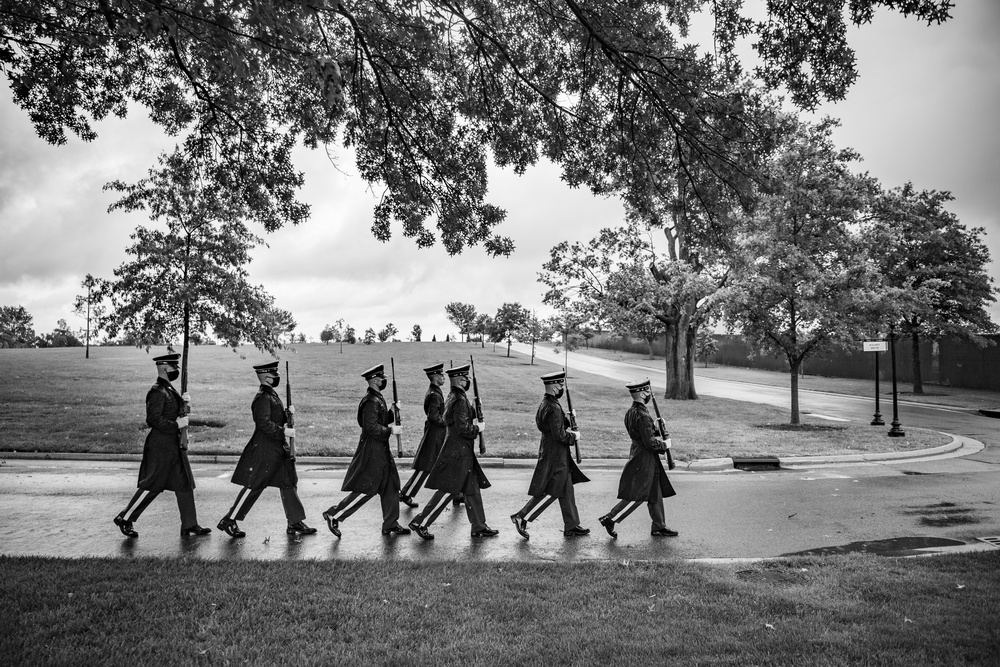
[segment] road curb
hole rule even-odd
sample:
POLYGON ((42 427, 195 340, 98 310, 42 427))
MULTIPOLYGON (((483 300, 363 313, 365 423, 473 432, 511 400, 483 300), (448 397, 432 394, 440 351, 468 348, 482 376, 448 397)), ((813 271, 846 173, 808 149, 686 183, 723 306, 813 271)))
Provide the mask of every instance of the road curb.
MULTIPOLYGON (((951 453, 963 447, 963 439, 952 435, 952 442, 938 447, 901 452, 862 454, 776 457, 781 468, 787 465, 816 465, 921 459, 951 453)), ((142 454, 63 453, 29 452, 0 452, 0 459, 33 460, 69 460, 123 462, 141 462, 142 454)), ((696 460, 689 463, 678 463, 677 470, 692 472, 716 472, 735 469, 733 457, 696 460)), ((485 457, 477 459, 482 468, 532 469, 536 465, 537 458, 514 458, 485 457)), ((301 456, 296 459, 297 463, 331 469, 346 469, 350 464, 352 457, 301 456)), ((188 454, 189 461, 194 464, 218 463, 235 465, 241 456, 237 454, 212 455, 208 454, 188 454)), ((619 469, 623 467, 627 459, 585 459, 580 468, 586 469, 619 469)), ((399 469, 411 469, 413 458, 400 458, 395 460, 399 469)))

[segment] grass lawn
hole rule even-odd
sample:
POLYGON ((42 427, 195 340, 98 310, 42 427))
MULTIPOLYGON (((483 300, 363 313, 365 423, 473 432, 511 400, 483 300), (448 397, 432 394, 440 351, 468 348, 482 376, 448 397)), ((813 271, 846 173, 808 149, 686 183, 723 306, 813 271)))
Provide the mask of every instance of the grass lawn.
POLYGON ((1000 627, 997 622, 996 595, 1000 587, 1000 549, 966 555, 902 560, 863 555, 793 559, 752 564, 708 565, 678 561, 565 564, 557 563, 421 563, 352 561, 230 562, 175 560, 1 558, 0 650, 5 664, 140 664, 509 665, 919 665, 1000 664, 1000 627))
MULTIPOLYGON (((366 386, 359 373, 394 357, 403 416, 404 456, 412 455, 420 439, 424 416, 421 408, 428 381, 420 369, 436 362, 464 364, 473 354, 485 410, 488 456, 514 458, 536 456, 539 441, 533 417, 544 390, 538 377, 559 367, 515 354, 507 359, 503 348, 461 343, 387 343, 368 346, 304 344, 282 352, 282 362, 289 360, 297 422, 297 449, 301 455, 350 456, 358 445, 357 406, 366 386)), ((0 371, 7 380, 0 385, 0 451, 140 453, 145 435, 144 395, 156 378, 152 358, 164 349, 92 348, 89 361, 80 348, 0 350, 0 371)), ((675 458, 682 461, 729 456, 839 454, 919 449, 947 443, 945 435, 908 427, 905 438, 888 438, 884 428, 808 420, 801 429, 787 429, 788 411, 768 406, 708 397, 695 401, 660 402, 673 440, 675 458)), ((189 390, 192 395, 191 452, 197 454, 238 454, 254 429, 249 408, 258 386, 252 367, 271 358, 252 350, 233 351, 226 347, 204 346, 191 348, 189 390)), ((582 454, 590 458, 626 458, 629 444, 622 420, 631 399, 619 382, 581 373, 572 376, 571 387, 583 437, 582 454)))

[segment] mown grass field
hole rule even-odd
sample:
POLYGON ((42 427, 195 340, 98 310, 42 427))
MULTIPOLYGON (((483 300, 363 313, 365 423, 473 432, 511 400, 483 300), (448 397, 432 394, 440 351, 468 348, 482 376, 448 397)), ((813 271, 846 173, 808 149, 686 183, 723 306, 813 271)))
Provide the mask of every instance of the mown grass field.
POLYGON ((84 664, 490 665, 906 665, 1000 665, 1000 639, 995 596, 1000 587, 1000 550, 965 555, 904 560, 858 555, 730 565, 709 565, 683 562, 551 563, 422 563, 341 561, 325 562, 217 562, 173 560, 1 558, 0 653, 4 664, 84 664))
MULTIPOLYGON (((557 365, 514 354, 508 359, 502 346, 455 343, 388 343, 369 346, 306 344, 282 351, 281 362, 289 361, 297 421, 297 447, 300 455, 350 456, 357 446, 356 406, 366 387, 359 373, 376 364, 395 360, 397 383, 403 408, 404 456, 412 455, 423 431, 422 403, 428 382, 421 369, 436 362, 464 364, 473 354, 486 414, 488 455, 499 457, 535 457, 539 443, 533 415, 544 391, 538 376, 557 369, 557 365)), ((89 360, 80 348, 1 350, 0 360, 0 451, 140 453, 147 428, 144 422, 144 396, 156 378, 152 359, 165 349, 92 348, 89 360)), ((803 429, 787 430, 788 412, 768 406, 704 397, 697 401, 660 401, 673 441, 675 458, 682 461, 729 456, 839 454, 917 449, 947 443, 945 435, 907 427, 905 438, 888 439, 885 429, 861 423, 846 425, 807 421, 803 429)), ((256 351, 206 346, 191 348, 189 391, 192 395, 191 452, 195 454, 238 454, 253 430, 249 407, 258 387, 252 366, 272 359, 256 351)), ((591 458, 626 458, 629 442, 621 421, 631 399, 619 382, 582 373, 571 376, 571 389, 583 436, 583 456, 591 458)))

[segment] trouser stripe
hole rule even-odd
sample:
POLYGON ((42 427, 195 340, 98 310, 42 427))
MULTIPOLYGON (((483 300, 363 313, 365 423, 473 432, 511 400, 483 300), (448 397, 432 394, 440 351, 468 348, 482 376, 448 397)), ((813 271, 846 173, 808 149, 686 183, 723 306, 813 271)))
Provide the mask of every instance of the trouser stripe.
POLYGON ((425 471, 415 471, 412 477, 408 481, 402 490, 401 494, 412 498, 414 496, 420 491, 429 473, 425 471))
POLYGON ((374 494, 367 495, 355 492, 350 495, 342 501, 335 512, 334 517, 339 521, 349 516, 361 506, 374 496, 374 494))
POLYGON ((243 487, 240 491, 237 499, 233 507, 230 511, 229 519, 239 515, 242 506, 252 493, 252 489, 249 487, 243 487))
POLYGON ((535 520, 544 512, 547 507, 553 503, 556 499, 553 495, 546 495, 541 497, 541 500, 531 509, 525 514, 525 520, 531 522, 535 520))
POLYGON ((427 527, 433 523, 438 517, 454 495, 444 492, 438 491, 432 499, 426 509, 420 525, 427 527))
POLYGON ((636 509, 646 501, 631 501, 623 507, 616 513, 611 514, 610 518, 617 523, 623 520, 636 509))
POLYGON ((123 519, 126 521, 132 521, 132 515, 142 504, 151 491, 147 490, 143 490, 142 492, 134 496, 130 505, 126 509, 123 515, 123 519))

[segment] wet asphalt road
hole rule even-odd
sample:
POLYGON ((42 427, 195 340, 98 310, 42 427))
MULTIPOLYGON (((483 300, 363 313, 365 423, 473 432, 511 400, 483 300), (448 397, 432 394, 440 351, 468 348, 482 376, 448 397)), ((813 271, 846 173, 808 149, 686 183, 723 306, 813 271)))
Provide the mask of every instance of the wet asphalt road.
MULTIPOLYGON (((431 528, 437 539, 426 542, 415 536, 382 537, 378 503, 375 499, 342 524, 342 540, 327 532, 320 513, 342 497, 343 467, 299 463, 300 491, 309 523, 321 529, 315 536, 287 536, 277 490, 268 489, 241 526, 249 535, 236 541, 217 531, 203 538, 179 537, 179 520, 172 493, 165 492, 136 523, 139 539, 125 540, 111 521, 133 494, 139 462, 31 460, 9 458, 0 462, 0 553, 12 555, 192 557, 210 559, 453 559, 570 561, 684 558, 757 558, 849 546, 895 555, 914 553, 891 540, 916 537, 917 546, 931 546, 941 540, 991 549, 976 538, 1000 536, 1000 420, 985 418, 972 411, 903 403, 899 411, 903 426, 921 426, 976 439, 984 444, 932 459, 880 463, 803 466, 771 472, 671 472, 671 479, 679 495, 665 501, 668 525, 682 533, 677 538, 651 538, 646 508, 640 508, 618 527, 619 538, 612 541, 596 520, 614 504, 621 463, 583 462, 592 482, 575 487, 583 525, 593 530, 589 537, 564 538, 557 504, 531 525, 529 542, 517 535, 508 517, 525 503, 531 468, 486 468, 493 485, 483 493, 488 522, 502 532, 494 539, 473 539, 463 507, 449 508, 431 528)), ((228 481, 235 464, 193 462, 200 524, 213 527, 233 502, 238 488, 228 481)), ((802 391, 802 409, 828 418, 871 421, 872 400, 802 391)), ((701 394, 788 406, 787 389, 698 378, 701 394)), ((575 371, 596 373, 625 381, 652 374, 641 367, 571 354, 570 364, 575 371)), ((402 507, 402 524, 418 511, 402 507)), ((891 419, 891 404, 881 406, 887 422, 891 419)), ((425 489, 416 500, 425 502, 430 495, 425 489)))

